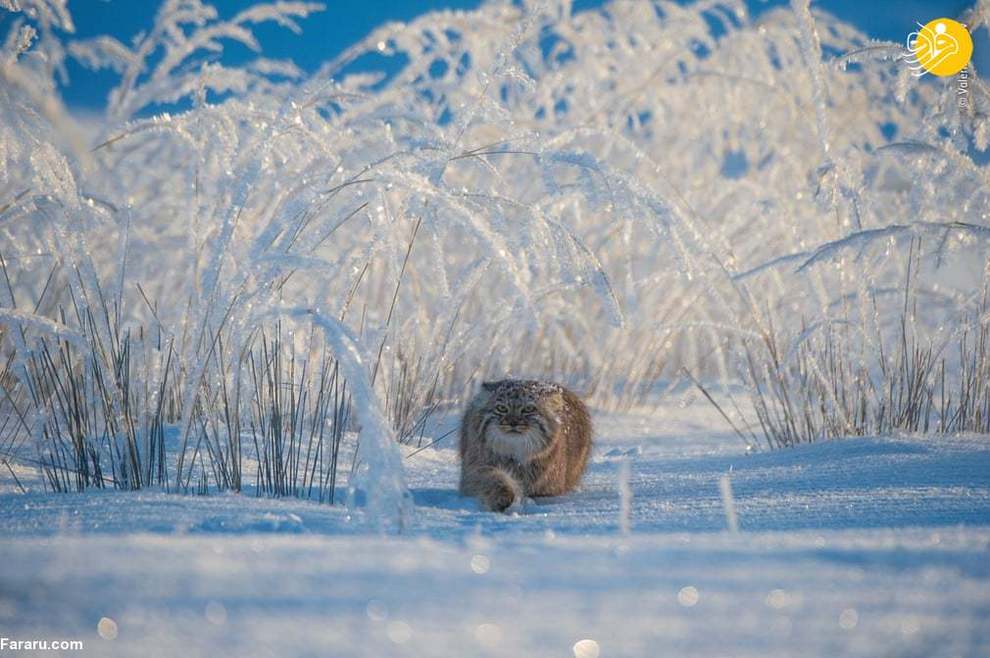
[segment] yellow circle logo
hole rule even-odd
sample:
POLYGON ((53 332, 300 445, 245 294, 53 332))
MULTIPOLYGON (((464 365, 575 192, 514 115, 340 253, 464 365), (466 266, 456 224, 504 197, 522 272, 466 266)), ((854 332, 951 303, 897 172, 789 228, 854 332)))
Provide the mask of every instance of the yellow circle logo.
POLYGON ((931 21, 917 31, 910 34, 907 40, 907 48, 910 53, 908 61, 916 76, 923 76, 926 72, 939 76, 951 76, 957 74, 969 63, 973 49, 972 38, 964 25, 949 18, 940 18, 931 21))

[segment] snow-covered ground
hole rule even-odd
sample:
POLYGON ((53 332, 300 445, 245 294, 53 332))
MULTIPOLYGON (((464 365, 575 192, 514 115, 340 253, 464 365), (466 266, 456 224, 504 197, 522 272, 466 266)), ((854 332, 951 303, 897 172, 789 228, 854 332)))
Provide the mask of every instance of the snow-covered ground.
POLYGON ((559 499, 532 502, 510 517, 486 513, 456 495, 457 463, 452 438, 405 461, 416 506, 412 527, 399 537, 368 533, 359 513, 315 503, 225 495, 201 497, 153 493, 21 494, 0 477, 0 635, 14 639, 83 639, 86 655, 407 656, 990 656, 990 441, 985 437, 852 439, 748 455, 738 437, 724 431, 706 407, 669 405, 647 414, 599 415, 596 452, 581 492, 559 499), (730 471, 741 533, 729 534, 718 481, 730 471), (622 535, 621 471, 629 460, 630 534, 622 535))

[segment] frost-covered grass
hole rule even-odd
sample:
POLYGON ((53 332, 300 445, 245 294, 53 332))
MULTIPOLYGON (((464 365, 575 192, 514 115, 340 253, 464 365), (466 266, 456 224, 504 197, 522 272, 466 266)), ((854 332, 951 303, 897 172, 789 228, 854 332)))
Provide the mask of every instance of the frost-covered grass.
MULTIPOLYGON (((973 423, 951 424, 946 416, 959 397, 932 404, 929 429, 979 429, 987 422, 980 374, 938 351, 986 335, 988 176, 972 157, 990 142, 986 85, 970 70, 970 106, 960 108, 953 79, 915 81, 895 44, 878 44, 802 0, 753 20, 739 1, 606 3, 601 9, 573 12, 569 2, 489 3, 471 12, 431 12, 407 24, 386 24, 312 75, 264 57, 251 29, 266 21, 291 29, 318 5, 298 2, 265 3, 225 18, 199 0, 167 0, 135 41, 75 40, 65 2, 26 0, 2 5, 11 15, 0 71, 0 244, 6 278, 0 292, 4 368, 0 443, 5 459, 44 464, 51 489, 163 486, 180 490, 240 489, 243 451, 259 461, 262 491, 329 499, 337 483, 371 482, 369 504, 392 508, 391 523, 404 524, 405 497, 397 441, 418 442, 432 414, 457 404, 481 377, 526 376, 559 379, 587 393, 600 408, 627 408, 688 377, 712 389, 749 386, 741 410, 725 409, 741 428, 754 404, 770 444, 902 428, 887 400, 903 380, 912 410, 929 405, 934 388, 975 393, 973 423), (119 76, 102 121, 84 130, 62 105, 54 81, 68 56, 119 76), (253 63, 232 69, 209 56, 235 40, 260 52, 253 63), (339 436, 347 429, 360 430, 360 450, 340 466, 339 436), (882 408, 883 421, 855 422, 866 395, 882 408), (180 439, 169 452, 160 437, 166 424, 177 425, 180 439), (367 72, 373 56, 398 63, 389 74, 367 72), (904 313, 904 281, 919 312, 904 313), (778 397, 805 385, 800 403, 778 397)), ((964 18, 972 30, 985 29, 988 10, 982 3, 964 18)))
MULTIPOLYGON (((841 322, 828 323, 817 340, 805 342, 809 329, 787 352, 772 322, 768 321, 757 339, 746 341, 746 382, 750 388, 753 410, 768 449, 787 447, 824 438, 890 434, 900 432, 938 434, 968 432, 990 434, 990 326, 987 322, 987 296, 969 316, 962 317, 960 327, 939 337, 925 336, 919 329, 917 300, 912 296, 910 285, 904 287, 904 307, 899 316, 899 330, 887 344, 881 332, 867 337, 841 322)), ((755 444, 760 442, 754 434, 748 434, 755 444)), ((727 418, 741 435, 738 426, 727 418)))

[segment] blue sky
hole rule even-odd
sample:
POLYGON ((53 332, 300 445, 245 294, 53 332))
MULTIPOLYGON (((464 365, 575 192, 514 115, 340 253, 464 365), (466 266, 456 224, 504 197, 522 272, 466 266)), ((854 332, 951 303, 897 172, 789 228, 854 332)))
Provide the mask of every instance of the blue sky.
MULTIPOLYGON (((379 24, 391 20, 407 20, 422 13, 439 8, 471 8, 480 4, 479 0, 324 0, 327 9, 304 20, 304 34, 300 36, 268 24, 259 28, 259 35, 267 56, 291 59, 305 70, 311 71, 365 35, 379 24)), ((939 16, 958 17, 974 0, 823 0, 814 4, 852 23, 872 37, 900 42, 915 27, 915 21, 925 22, 939 16)), ((77 26, 77 37, 87 37, 108 33, 126 42, 136 33, 150 25, 158 0, 68 0, 77 26)), ((92 73, 71 62, 70 67, 71 84, 63 91, 68 105, 80 109, 100 109, 115 77, 111 72, 92 73)), ((222 15, 229 15, 251 4, 251 0, 215 0, 214 4, 222 15)), ((984 32, 978 35, 974 58, 978 67, 990 58, 984 32)), ((746 0, 754 13, 785 4, 786 0, 746 0)), ((233 63, 251 55, 244 49, 232 44, 224 60, 233 63)), ((574 0, 575 9, 598 5, 601 0, 574 0)))

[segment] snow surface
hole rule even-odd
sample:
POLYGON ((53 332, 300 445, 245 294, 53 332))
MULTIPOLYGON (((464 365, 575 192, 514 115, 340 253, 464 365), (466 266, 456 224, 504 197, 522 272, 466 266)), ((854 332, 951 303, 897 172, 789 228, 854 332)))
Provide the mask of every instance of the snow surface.
POLYGON ((83 639, 84 655, 243 656, 990 656, 990 441, 985 437, 908 437, 848 439, 749 455, 737 436, 722 432, 707 407, 670 405, 650 413, 597 416, 599 439, 583 488, 571 496, 527 503, 517 516, 487 514, 456 494, 457 465, 453 437, 406 460, 408 484, 416 505, 412 525, 402 536, 372 534, 358 512, 307 502, 233 495, 187 496, 158 493, 19 494, 8 476, 0 479, 0 635, 14 639, 83 639), (741 533, 728 533, 718 479, 729 472, 741 533), (629 463, 629 536, 622 533, 621 469, 629 463), (116 623, 116 639, 102 639, 96 629, 104 616, 116 623))

